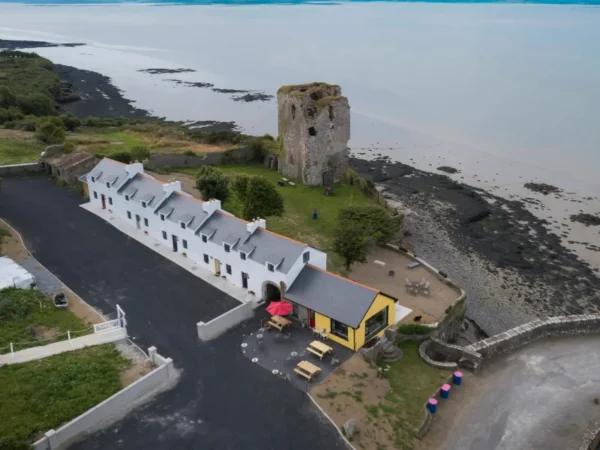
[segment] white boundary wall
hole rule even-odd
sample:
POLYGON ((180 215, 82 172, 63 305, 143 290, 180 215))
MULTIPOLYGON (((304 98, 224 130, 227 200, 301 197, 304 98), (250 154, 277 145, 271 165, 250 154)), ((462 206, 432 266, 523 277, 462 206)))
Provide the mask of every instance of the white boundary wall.
POLYGON ((254 316, 253 308, 251 303, 243 303, 235 308, 225 313, 206 323, 204 322, 198 322, 197 327, 198 337, 204 341, 210 340, 215 338, 234 326, 254 316))
POLYGON ((178 373, 175 369, 171 358, 165 358, 157 354, 155 346, 148 349, 150 360, 155 364, 159 366, 151 372, 120 391, 57 430, 50 430, 45 433, 45 437, 35 442, 32 446, 34 450, 60 450, 65 449, 76 441, 84 438, 94 432, 120 419, 136 406, 161 390, 168 389, 175 384, 178 373))

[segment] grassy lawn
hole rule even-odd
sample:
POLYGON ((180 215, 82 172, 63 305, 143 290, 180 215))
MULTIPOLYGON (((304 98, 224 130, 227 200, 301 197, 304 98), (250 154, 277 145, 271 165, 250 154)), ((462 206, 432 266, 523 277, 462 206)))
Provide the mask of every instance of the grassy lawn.
POLYGON ((0 368, 0 384, 2 391, 0 398, 0 448, 28 448, 17 446, 37 438, 38 433, 59 427, 117 392, 121 389, 120 372, 129 366, 130 362, 121 355, 112 343, 100 346, 88 347, 77 351, 64 353, 47 358, 22 364, 4 366, 0 368))
POLYGON ((395 447, 399 449, 413 449, 415 436, 414 430, 421 426, 423 415, 423 407, 429 397, 443 382, 450 375, 449 371, 439 370, 427 365, 420 357, 418 351, 420 342, 412 341, 404 341, 399 346, 405 353, 400 361, 389 364, 390 368, 383 376, 390 382, 391 390, 386 396, 384 401, 379 404, 377 409, 369 411, 370 414, 380 416, 388 421, 395 433, 395 447))
MULTIPOLYGON (((303 185, 279 187, 277 183, 282 174, 259 165, 253 166, 235 166, 218 166, 218 169, 228 174, 244 173, 250 175, 262 175, 276 185, 279 192, 283 195, 285 202, 285 212, 282 217, 273 216, 268 218, 266 227, 270 230, 303 242, 328 253, 328 261, 329 269, 338 273, 344 273, 343 261, 339 256, 331 251, 331 245, 339 211, 346 206, 367 205, 372 204, 372 200, 361 193, 358 186, 352 186, 339 183, 334 186, 334 195, 329 197, 324 196, 324 187, 312 187, 303 185), (319 217, 316 221, 312 219, 312 213, 314 209, 318 209, 319 217)), ((240 207, 235 198, 230 198, 224 203, 223 208, 235 214, 240 216, 240 207)), ((173 170, 195 177, 198 168, 178 168, 173 170)))
POLYGON ((16 351, 65 339, 67 331, 71 331, 72 337, 78 337, 91 332, 83 321, 67 309, 56 310, 53 303, 37 290, 24 290, 11 288, 0 291, 0 354, 10 352, 10 343, 12 342, 16 351), (8 306, 17 304, 21 305, 17 314, 17 306, 8 306))
POLYGON ((23 132, 11 130, 0 130, 0 165, 6 165, 33 162, 39 159, 41 153, 46 146, 35 138, 33 133, 23 132))

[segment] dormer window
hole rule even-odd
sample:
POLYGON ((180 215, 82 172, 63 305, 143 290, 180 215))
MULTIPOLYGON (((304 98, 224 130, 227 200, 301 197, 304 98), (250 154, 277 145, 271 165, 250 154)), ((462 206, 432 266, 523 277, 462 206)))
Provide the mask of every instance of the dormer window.
POLYGON ((180 225, 182 229, 186 229, 186 224, 184 222, 180 222, 180 225))
POLYGON ((125 195, 125 200, 128 201, 130 200, 130 196, 129 195, 125 195))
POLYGON ((146 201, 142 201, 142 203, 141 201, 142 207, 146 208, 147 207, 147 203, 146 201))
POLYGON ((228 244, 224 244, 225 253, 226 252, 230 252, 231 248, 232 247, 228 244))
POLYGON ((94 176, 92 176, 91 179, 92 182, 95 182, 96 181, 96 177, 94 176))
POLYGON ((303 254, 303 261, 304 263, 308 263, 310 259, 310 252, 307 252, 303 254))
POLYGON ((274 272, 274 265, 270 263, 267 264, 268 271, 273 272, 274 272))
POLYGON ((202 237, 202 242, 207 243, 208 239, 209 238, 205 235, 200 236, 202 237))
POLYGON ((161 221, 165 221, 165 214, 160 214, 160 217, 161 221))
POLYGON ((110 188, 110 182, 106 182, 106 187, 109 188, 110 188))
POLYGON ((242 260, 246 260, 247 256, 246 253, 242 252, 240 252, 240 257, 242 260))

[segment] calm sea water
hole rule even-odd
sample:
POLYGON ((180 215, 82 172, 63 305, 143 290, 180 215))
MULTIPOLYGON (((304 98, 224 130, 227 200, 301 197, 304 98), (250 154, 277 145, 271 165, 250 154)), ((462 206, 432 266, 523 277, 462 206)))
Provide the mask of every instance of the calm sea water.
POLYGON ((105 73, 141 107, 175 120, 234 120, 250 133, 276 133, 276 102, 243 104, 209 90, 180 87, 166 79, 210 82, 221 88, 250 89, 274 93, 280 85, 320 80, 340 84, 353 107, 352 146, 355 153, 365 157, 381 154, 431 170, 441 163, 456 166, 487 185, 520 183, 527 178, 549 181, 569 189, 596 194, 600 192, 597 172, 600 165, 600 82, 600 7, 576 4, 452 3, 371 2, 313 3, 218 2, 210 6, 197 1, 102 4, 66 0, 33 5, 0 3, 0 37, 88 43, 87 47, 42 49, 37 52, 58 62, 105 73), (197 73, 161 76, 142 74, 136 70, 151 67, 183 67, 197 69, 197 73))

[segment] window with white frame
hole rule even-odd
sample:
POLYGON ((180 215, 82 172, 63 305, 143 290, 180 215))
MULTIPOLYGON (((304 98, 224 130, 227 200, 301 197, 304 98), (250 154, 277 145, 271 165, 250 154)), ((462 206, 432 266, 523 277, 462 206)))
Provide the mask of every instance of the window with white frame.
POLYGON ((163 239, 167 240, 167 233, 166 231, 162 231, 162 233, 163 239))
POLYGON ((383 330, 388 326, 388 307, 384 308, 370 318, 365 322, 365 342, 369 340, 383 330))
POLYGON ((274 265, 270 263, 267 264, 268 271, 273 272, 274 272, 274 265))
POLYGON ((161 221, 165 221, 165 216, 164 214, 160 214, 160 217, 161 221))
POLYGON ((109 188, 110 188, 110 183, 108 182, 106 182, 106 187, 109 188))
POLYGON ((147 218, 144 218, 144 224, 147 228, 149 225, 149 223, 147 218))
POLYGON ((113 205, 113 202, 111 197, 108 198, 109 202, 109 205, 113 205))
POLYGON ((225 252, 230 252, 231 248, 232 247, 228 244, 224 244, 224 248, 225 252))
POLYGON ((226 270, 227 274, 232 274, 232 269, 231 265, 227 264, 226 265, 226 270))
POLYGON ((303 254, 303 261, 304 263, 308 263, 310 259, 310 252, 307 252, 303 254))
POLYGON ((141 202, 142 206, 142 207, 146 208, 147 207, 147 203, 148 202, 145 201, 141 202))
POLYGON ((245 260, 246 260, 247 257, 246 253, 242 252, 240 252, 240 259, 245 260))
POLYGON ((98 196, 96 191, 94 191, 93 194, 95 199, 98 199, 98 196))
POLYGON ((208 239, 209 238, 205 235, 202 235, 201 238, 202 238, 202 242, 206 243, 208 239))
POLYGON ((210 263, 209 262, 209 256, 207 254, 203 254, 203 259, 206 264, 210 263))
POLYGON ((186 229, 186 224, 184 222, 180 222, 180 225, 182 229, 186 229))
POLYGON ((96 177, 92 176, 91 179, 92 182, 95 182, 96 181, 96 177))
POLYGON ((188 240, 182 240, 182 244, 185 250, 186 249, 188 248, 187 241, 188 240))
POLYGON ((132 216, 130 211, 127 211, 127 215, 128 219, 132 219, 132 216))
POLYGON ((130 196, 129 195, 125 195, 125 200, 128 201, 130 200, 130 196))

